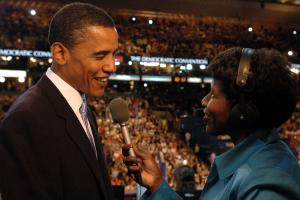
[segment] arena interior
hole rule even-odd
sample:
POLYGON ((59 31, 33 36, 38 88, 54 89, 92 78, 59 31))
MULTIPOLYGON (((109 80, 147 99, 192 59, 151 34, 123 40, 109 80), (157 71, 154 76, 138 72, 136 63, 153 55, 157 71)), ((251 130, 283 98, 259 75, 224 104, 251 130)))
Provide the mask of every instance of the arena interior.
MULTIPOLYGON (((129 105, 130 116, 129 127, 132 139, 155 155, 162 169, 165 180, 174 188, 176 187, 176 178, 180 172, 179 168, 186 165, 193 169, 195 190, 200 192, 204 185, 212 162, 215 156, 234 146, 228 135, 214 136, 205 134, 202 119, 203 113, 200 101, 210 89, 211 78, 206 69, 209 62, 217 53, 228 48, 237 46, 255 48, 274 48, 287 56, 291 64, 291 70, 299 76, 300 64, 300 1, 263 0, 199 1, 195 0, 133 1, 103 1, 91 0, 87 1, 101 7, 108 11, 115 21, 119 35, 119 45, 115 61, 117 72, 110 76, 109 86, 103 98, 89 98, 89 104, 97 118, 99 129, 99 135, 105 148, 106 161, 110 167, 111 183, 123 191, 126 199, 135 199, 136 183, 128 176, 126 168, 122 161, 122 149, 123 141, 119 126, 113 123, 107 109, 108 103, 115 97, 122 96, 129 105)), ((51 16, 63 5, 72 1, 64 0, 1 0, 0 6, 0 120, 4 117, 6 112, 17 97, 38 81, 41 76, 53 62, 47 41, 48 27, 51 16)), ((300 101, 294 114, 280 129, 282 139, 287 143, 300 162, 300 101)))

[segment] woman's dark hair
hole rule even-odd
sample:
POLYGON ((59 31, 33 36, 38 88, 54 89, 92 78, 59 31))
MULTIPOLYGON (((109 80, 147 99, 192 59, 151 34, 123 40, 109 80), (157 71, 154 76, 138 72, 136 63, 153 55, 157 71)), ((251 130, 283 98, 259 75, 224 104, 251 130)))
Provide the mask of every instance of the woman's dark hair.
MULTIPOLYGON (((251 57, 250 66, 250 73, 248 77, 247 84, 241 89, 245 95, 246 102, 251 102, 258 108, 260 115, 260 121, 259 126, 263 128, 271 128, 280 126, 283 123, 291 116, 295 108, 297 100, 297 76, 290 71, 290 67, 286 57, 277 51, 272 49, 256 49, 251 57)), ((242 50, 242 48, 236 47, 222 52, 215 57, 209 64, 208 69, 212 74, 213 78, 222 82, 222 91, 233 106, 238 103, 241 90, 236 84, 236 78, 242 50)))
POLYGON ((51 21, 49 26, 48 39, 50 46, 55 42, 60 42, 68 48, 74 47, 84 36, 86 32, 86 27, 91 26, 115 27, 113 19, 102 9, 87 3, 75 3, 71 3, 65 6, 56 12, 51 21))

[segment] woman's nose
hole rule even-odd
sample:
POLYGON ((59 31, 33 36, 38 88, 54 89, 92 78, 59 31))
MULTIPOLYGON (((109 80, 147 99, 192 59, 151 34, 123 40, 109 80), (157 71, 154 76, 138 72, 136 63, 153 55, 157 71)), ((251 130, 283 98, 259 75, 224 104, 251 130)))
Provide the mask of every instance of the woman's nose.
POLYGON ((206 95, 206 96, 202 98, 201 103, 202 106, 206 107, 207 105, 208 99, 208 95, 206 95))

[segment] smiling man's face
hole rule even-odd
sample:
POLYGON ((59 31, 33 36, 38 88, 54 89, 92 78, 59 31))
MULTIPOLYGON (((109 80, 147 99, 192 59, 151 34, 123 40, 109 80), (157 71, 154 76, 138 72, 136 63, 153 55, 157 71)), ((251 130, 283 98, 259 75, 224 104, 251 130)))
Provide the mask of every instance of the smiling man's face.
POLYGON ((62 78, 74 88, 80 92, 93 96, 102 96, 108 83, 108 78, 110 74, 116 72, 115 59, 115 53, 117 49, 118 45, 118 34, 115 28, 99 26, 88 26, 85 30, 84 35, 76 45, 69 50, 69 56, 64 70, 63 74, 61 74, 62 78))

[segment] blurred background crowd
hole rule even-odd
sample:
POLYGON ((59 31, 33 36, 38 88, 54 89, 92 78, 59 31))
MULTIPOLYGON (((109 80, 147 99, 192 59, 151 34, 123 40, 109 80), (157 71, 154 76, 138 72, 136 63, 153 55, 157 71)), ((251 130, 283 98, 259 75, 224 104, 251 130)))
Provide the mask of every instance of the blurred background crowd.
MULTIPOLYGON (((106 160, 110 167, 111 180, 114 185, 124 185, 127 192, 134 192, 136 185, 129 177, 125 166, 122 162, 122 148, 123 141, 120 131, 120 127, 112 122, 106 105, 116 96, 123 96, 128 104, 130 112, 129 128, 133 140, 143 148, 146 148, 155 155, 167 181, 174 188, 178 187, 177 169, 183 166, 189 166, 196 191, 202 189, 209 171, 210 165, 215 156, 234 146, 227 135, 217 137, 206 135, 201 119, 202 114, 200 100, 210 89, 210 81, 203 81, 209 76, 206 71, 206 65, 185 65, 168 63, 149 66, 132 60, 131 56, 197 59, 203 59, 209 62, 217 53, 230 47, 237 46, 256 48, 275 48, 287 56, 290 62, 297 66, 300 61, 300 25, 279 24, 220 17, 208 16, 199 17, 194 15, 112 9, 108 11, 115 20, 119 34, 119 46, 116 58, 117 74, 137 75, 138 80, 112 80, 107 93, 105 97, 100 99, 90 98, 89 103, 95 114, 99 127, 99 135, 105 148, 106 160), (141 80, 142 75, 168 75, 172 80, 167 83, 146 82, 141 80), (186 82, 189 76, 200 77, 200 81, 193 84, 186 82)), ((22 80, 0 74, 0 120, 18 96, 38 80, 42 73, 51 65, 52 59, 48 57, 36 57, 7 55, 1 54, 4 49, 49 51, 47 40, 48 25, 52 15, 61 7, 62 3, 11 0, 0 2, 0 69, 24 70, 28 73, 26 78, 22 80)), ((281 128, 281 136, 291 148, 300 161, 300 102, 294 114, 281 128)), ((293 71, 299 74, 297 67, 293 71)))

